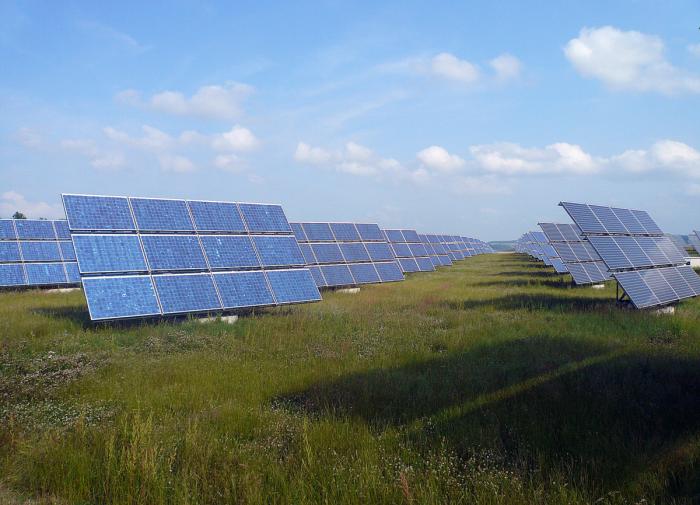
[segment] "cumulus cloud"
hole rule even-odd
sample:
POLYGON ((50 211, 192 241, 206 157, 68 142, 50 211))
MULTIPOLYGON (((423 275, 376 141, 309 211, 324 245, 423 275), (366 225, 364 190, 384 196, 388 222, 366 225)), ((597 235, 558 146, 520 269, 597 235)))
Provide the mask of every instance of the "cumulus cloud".
POLYGON ((254 150, 260 146, 260 141, 249 129, 236 125, 230 131, 215 135, 212 140, 212 144, 215 149, 226 151, 250 151, 254 150))
POLYGON ((125 157, 123 153, 114 151, 109 151, 98 147, 94 141, 87 139, 67 139, 60 141, 59 145, 64 150, 74 152, 88 158, 90 165, 94 168, 102 170, 111 170, 120 169, 125 163, 125 157))
POLYGON ((36 202, 27 200, 25 196, 13 190, 0 194, 0 216, 5 217, 10 217, 17 211, 24 213, 29 218, 61 218, 65 216, 61 205, 52 205, 42 201, 36 202))
POLYGON ((666 59, 664 42, 660 37, 635 31, 623 31, 610 25, 598 28, 585 28, 581 30, 578 37, 569 41, 563 49, 566 57, 578 72, 585 77, 599 80, 613 89, 658 92, 669 94, 684 92, 700 93, 700 76, 676 67, 666 59))
POLYGON ((234 173, 238 173, 242 171, 244 167, 243 162, 239 157, 234 154, 222 154, 215 157, 213 162, 214 166, 221 170, 234 173))
POLYGON ((584 151, 580 146, 563 142, 555 143, 542 148, 526 148, 514 143, 503 143, 499 143, 471 146, 470 151, 479 166, 488 172, 510 175, 520 175, 554 173, 590 174, 599 171, 601 167, 600 162, 584 151))
POLYGON ((478 80, 481 75, 477 66, 466 60, 460 59, 450 53, 443 52, 434 56, 431 61, 431 70, 433 74, 447 79, 465 83, 472 83, 478 80))
POLYGON ((496 79, 501 82, 505 82, 519 78, 522 70, 522 64, 519 59, 512 55, 505 53, 491 60, 489 63, 495 73, 496 79))
POLYGON ((118 102, 128 105, 146 107, 165 114, 219 120, 229 120, 237 118, 242 114, 242 102, 253 92, 253 88, 246 84, 233 82, 222 85, 208 85, 200 87, 194 94, 189 97, 178 91, 167 90, 153 95, 145 101, 139 91, 131 89, 121 91, 114 97, 118 102))
POLYGON ((158 156, 159 164, 162 170, 167 172, 184 173, 192 172, 196 170, 195 164, 185 156, 173 154, 162 154, 158 156))
POLYGON ((326 150, 319 147, 313 147, 303 142, 299 142, 294 154, 294 159, 300 163, 307 163, 317 165, 325 164, 331 161, 333 154, 326 150))
POLYGON ((444 148, 440 146, 433 145, 418 152, 417 157, 423 165, 431 169, 446 173, 453 172, 461 168, 465 165, 465 160, 458 156, 450 153, 444 148))
POLYGON ((689 177, 700 178, 700 151, 682 142, 666 139, 654 143, 649 149, 629 150, 611 158, 610 165, 632 172, 647 172, 655 170, 662 170, 689 177))

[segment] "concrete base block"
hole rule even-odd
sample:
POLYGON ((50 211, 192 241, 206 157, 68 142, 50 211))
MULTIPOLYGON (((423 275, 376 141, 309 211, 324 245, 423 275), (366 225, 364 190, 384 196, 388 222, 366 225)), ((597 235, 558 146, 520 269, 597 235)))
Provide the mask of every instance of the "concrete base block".
POLYGON ((238 320, 238 315, 228 315, 230 316, 212 317, 206 317, 198 318, 197 321, 202 324, 220 321, 227 324, 235 324, 238 320))
POLYGON ((662 307, 652 311, 652 314, 657 315, 671 315, 675 314, 675 306, 665 306, 667 307, 662 307))
POLYGON ((605 288, 605 284, 595 284, 590 287, 593 289, 603 289, 605 288))
POLYGON ((690 266, 694 268, 700 268, 700 257, 690 257, 685 259, 689 260, 688 261, 690 266))
POLYGON ((74 288, 59 288, 44 290, 44 293, 65 293, 72 292, 80 290, 81 289, 76 287, 74 288))
POLYGON ((351 294, 355 294, 360 292, 360 288, 359 287, 356 287, 352 288, 345 288, 339 289, 336 291, 340 293, 351 294))

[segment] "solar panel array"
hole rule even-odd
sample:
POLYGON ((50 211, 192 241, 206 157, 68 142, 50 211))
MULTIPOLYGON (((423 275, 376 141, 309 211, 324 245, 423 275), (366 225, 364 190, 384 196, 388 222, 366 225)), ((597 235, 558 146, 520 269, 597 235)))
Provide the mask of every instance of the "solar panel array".
POLYGON ((91 319, 100 320, 203 312, 207 313, 321 300, 320 294, 280 205, 63 194, 63 202, 91 319))
POLYGON ((700 278, 686 263, 685 259, 678 249, 646 212, 642 211, 584 204, 564 202, 560 203, 593 247, 636 308, 643 308, 667 304, 691 297, 700 295, 700 278))
POLYGON ((0 219, 0 287, 39 287, 69 285, 76 285, 80 282, 76 260, 66 220, 0 219))
POLYGON ((383 233, 401 269, 405 273, 434 271, 435 267, 433 262, 430 257, 428 250, 415 230, 407 229, 402 230, 396 229, 384 229, 383 233))
POLYGON ((694 233, 689 234, 688 238, 691 245, 699 255, 700 253, 700 232, 696 231, 692 232, 694 233))
POLYGON ((543 232, 572 277, 576 284, 581 285, 603 282, 611 278, 607 267, 598 254, 575 224, 540 223, 543 232))
POLYGON ((302 251, 306 264, 313 275, 316 284, 319 288, 332 287, 350 287, 373 283, 392 282, 404 280, 404 276, 378 224, 353 223, 304 222, 306 223, 291 223, 292 229, 302 251))
POLYGON ((419 238, 425 247, 432 262, 435 268, 442 266, 452 266, 452 261, 447 251, 441 241, 441 236, 433 234, 419 234, 419 238))
POLYGON ((516 250, 519 252, 524 252, 541 261, 548 266, 552 266, 557 273, 567 273, 568 269, 548 240, 544 233, 539 231, 531 231, 526 233, 520 238, 516 244, 516 250))

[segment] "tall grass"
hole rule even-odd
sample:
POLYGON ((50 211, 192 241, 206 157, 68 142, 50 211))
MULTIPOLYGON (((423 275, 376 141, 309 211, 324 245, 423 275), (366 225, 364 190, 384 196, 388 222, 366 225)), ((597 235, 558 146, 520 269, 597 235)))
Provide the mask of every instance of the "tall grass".
POLYGON ((436 273, 415 275, 402 283, 364 287, 359 294, 325 293, 322 303, 263 311, 234 325, 173 321, 123 325, 93 325, 87 320, 82 294, 4 293, 0 299, 0 489, 48 503, 141 504, 303 503, 545 503, 695 503, 700 495, 700 394, 699 301, 687 301, 670 317, 618 308, 614 303, 614 285, 598 290, 571 287, 568 277, 555 274, 521 256, 506 254, 473 258, 436 273))

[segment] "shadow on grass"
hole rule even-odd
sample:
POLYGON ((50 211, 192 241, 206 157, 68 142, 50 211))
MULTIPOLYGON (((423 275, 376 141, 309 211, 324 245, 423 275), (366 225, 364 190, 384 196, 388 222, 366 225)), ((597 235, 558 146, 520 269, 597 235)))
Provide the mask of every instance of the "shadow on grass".
MULTIPOLYGON (((543 473, 543 479, 550 472, 569 475, 574 485, 595 485, 594 493, 630 489, 631 494, 645 493, 638 488, 641 473, 658 462, 660 457, 698 432, 700 425, 700 364, 698 360, 620 351, 611 347, 560 338, 533 337, 489 346, 479 346, 468 351, 394 368, 380 369, 345 376, 272 400, 287 408, 309 414, 358 419, 368 424, 370 429, 381 432, 388 426, 403 427, 411 443, 427 452, 445 442, 463 458, 486 450, 498 455, 502 463, 543 473)), ((697 456, 685 454, 670 468, 661 469, 662 495, 689 498, 700 492, 697 456)))
POLYGON ((496 281, 486 281, 473 283, 473 286, 482 287, 505 286, 515 287, 536 286, 543 286, 555 288, 572 288, 572 282, 564 278, 553 279, 551 280, 543 280, 533 279, 529 280, 523 279, 516 279, 496 281))
POLYGON ((448 300, 441 303, 444 307, 454 310, 469 310, 484 307, 493 307, 500 310, 545 310, 568 311, 586 311, 599 310, 610 311, 616 301, 612 298, 604 298, 563 296, 540 294, 517 294, 497 298, 487 299, 452 301, 448 300))
POLYGON ((76 324, 82 328, 94 327, 94 323, 90 319, 89 313, 86 307, 76 307, 71 306, 67 307, 62 307, 44 308, 32 309, 31 312, 35 314, 54 319, 66 319, 76 324))
POLYGON ((525 276, 544 278, 553 278, 563 275, 558 273, 548 268, 546 269, 518 270, 504 271, 495 273, 490 275, 502 277, 525 276))

